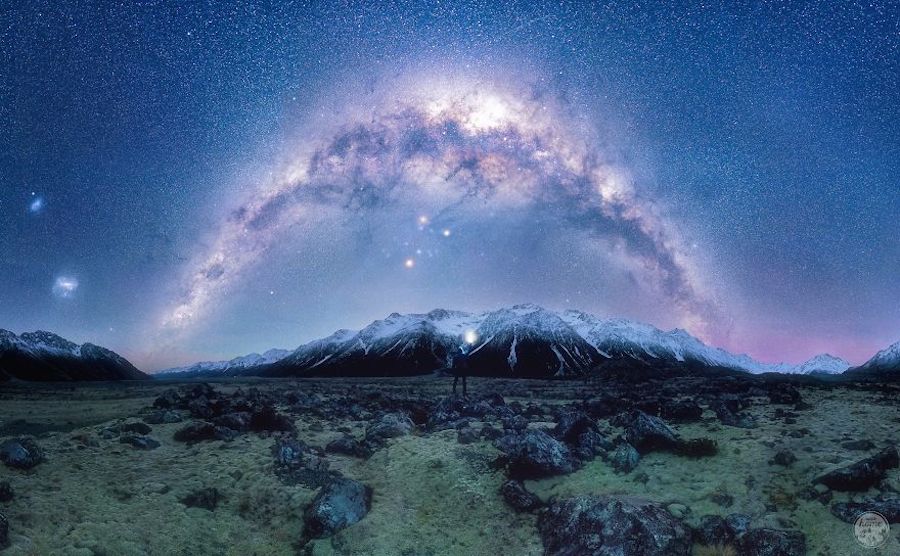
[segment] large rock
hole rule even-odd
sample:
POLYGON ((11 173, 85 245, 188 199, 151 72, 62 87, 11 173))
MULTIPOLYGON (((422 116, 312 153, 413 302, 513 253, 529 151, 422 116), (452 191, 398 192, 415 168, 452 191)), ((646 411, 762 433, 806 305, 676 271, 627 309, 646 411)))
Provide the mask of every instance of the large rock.
POLYGON ((211 440, 222 440, 224 441, 233 440, 238 433, 226 427, 217 426, 211 423, 204 421, 195 421, 176 431, 173 437, 176 441, 186 442, 190 443, 211 440))
POLYGON ((0 445, 0 459, 6 465, 13 468, 24 469, 30 469, 44 461, 44 455, 42 449, 33 439, 25 437, 26 438, 18 438, 9 440, 0 445))
POLYGON ((625 428, 626 439, 639 453, 644 454, 657 450, 674 450, 679 445, 680 441, 677 434, 661 419, 637 410, 629 414, 620 416, 616 421, 625 428))
POLYGON ((890 523, 900 523, 900 498, 891 498, 887 499, 878 499, 868 500, 864 502, 842 502, 833 504, 831 508, 832 514, 844 521, 850 523, 854 523, 859 516, 864 513, 870 511, 879 513, 890 523))
POLYGON ((312 538, 320 538, 332 535, 339 530, 358 522, 365 517, 371 507, 372 492, 371 488, 359 482, 345 478, 340 478, 331 482, 322 488, 306 511, 304 516, 306 536, 312 538))
POLYGON ((723 546, 732 544, 735 537, 735 532, 724 518, 718 515, 708 515, 703 517, 697 527, 694 528, 693 533, 694 541, 701 545, 712 546, 723 546))
POLYGON ((526 489, 523 483, 517 480, 507 480, 501 487, 501 493, 507 503, 513 508, 518 511, 533 511, 543 506, 543 502, 534 494, 526 489))
POLYGON ((573 444, 577 442, 580 435, 590 431, 596 431, 597 427, 595 421, 583 412, 569 409, 561 412, 558 417, 557 424, 551 434, 557 438, 567 443, 573 444))
POLYGON ((740 428, 744 428, 749 429, 756 428, 757 424, 754 418, 749 415, 739 413, 733 409, 733 406, 722 400, 718 400, 710 403, 710 408, 715 412, 718 419, 725 425, 740 428))
POLYGON ((752 529, 737 538, 735 545, 739 556, 803 556, 806 552, 806 540, 804 534, 798 531, 789 531, 764 528, 752 529))
POLYGON ((386 413, 382 415, 366 429, 366 439, 375 441, 407 435, 412 431, 414 425, 411 419, 405 413, 386 413))
POLYGON ((691 538, 689 530, 685 525, 660 506, 651 503, 604 496, 580 496, 555 502, 540 516, 538 525, 547 556, 688 556, 691 552, 691 538))
POLYGON ((325 446, 325 451, 329 453, 334 453, 352 456, 365 459, 369 458, 373 452, 372 447, 365 443, 357 440, 349 434, 346 434, 332 441, 325 446))
POLYGON ((609 462, 616 471, 624 473, 630 472, 638 465, 640 458, 640 454, 630 444, 624 443, 618 446, 610 455, 609 462))
POLYGON ((900 461, 896 447, 890 446, 873 456, 869 457, 849 466, 832 471, 815 479, 813 483, 821 483, 834 490, 843 491, 863 491, 879 483, 885 476, 888 469, 900 467, 900 461))
POLYGON ((577 462, 566 445, 541 430, 528 430, 524 432, 508 434, 495 441, 495 446, 507 455, 508 461, 508 469, 511 477, 519 479, 529 479, 569 473, 577 467, 577 462))
POLYGON ((289 416, 279 413, 272 406, 264 406, 252 412, 249 422, 249 429, 257 432, 266 431, 274 431, 293 432, 295 428, 293 421, 289 416))

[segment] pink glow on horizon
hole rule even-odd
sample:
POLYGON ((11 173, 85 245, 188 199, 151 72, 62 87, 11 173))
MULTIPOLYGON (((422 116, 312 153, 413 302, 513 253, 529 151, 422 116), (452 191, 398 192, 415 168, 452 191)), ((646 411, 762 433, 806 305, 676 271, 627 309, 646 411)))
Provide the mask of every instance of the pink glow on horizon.
POLYGON ((820 335, 794 333, 772 329, 734 332, 729 339, 719 346, 733 353, 744 353, 761 362, 799 364, 817 355, 825 353, 844 359, 854 366, 860 365, 866 362, 880 350, 885 348, 890 342, 878 342, 869 337, 865 339, 835 335, 831 337, 820 335))

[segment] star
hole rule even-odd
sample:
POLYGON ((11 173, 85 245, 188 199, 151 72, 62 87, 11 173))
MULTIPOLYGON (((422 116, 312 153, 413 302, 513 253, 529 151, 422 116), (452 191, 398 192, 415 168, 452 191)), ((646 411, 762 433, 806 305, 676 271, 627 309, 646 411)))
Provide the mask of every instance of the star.
POLYGON ((404 267, 408 269, 412 269, 415 265, 415 260, 412 258, 407 258, 404 262, 404 267))

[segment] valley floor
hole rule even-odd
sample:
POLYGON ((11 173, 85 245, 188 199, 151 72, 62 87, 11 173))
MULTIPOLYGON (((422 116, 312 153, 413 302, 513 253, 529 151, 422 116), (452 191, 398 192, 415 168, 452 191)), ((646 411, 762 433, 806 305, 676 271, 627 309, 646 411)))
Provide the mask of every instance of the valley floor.
MULTIPOLYGON (((15 496, 0 506, 9 523, 9 546, 2 555, 250 555, 281 554, 524 555, 545 553, 535 513, 514 511, 499 493, 508 475, 493 464, 501 452, 486 438, 460 444, 457 429, 416 425, 412 432, 385 440, 368 458, 330 453, 322 455, 332 470, 372 487, 371 509, 362 520, 327 537, 303 543, 304 513, 319 489, 289 480, 278 474, 272 450, 279 432, 245 432, 230 440, 177 441, 172 436, 192 420, 151 425, 149 436, 161 445, 145 451, 120 441, 121 425, 146 419, 156 398, 169 388, 190 388, 194 385, 153 382, 69 386, 51 385, 7 386, 0 390, 0 441, 32 435, 45 453, 45 461, 26 471, 0 466, 0 482, 8 481, 15 496), (216 489, 220 499, 213 510, 184 504, 189 494, 211 487, 216 489)), ((834 556, 858 554, 900 554, 900 526, 893 524, 886 545, 868 550, 856 541, 853 525, 832 516, 831 503, 871 498, 879 492, 848 494, 835 491, 831 500, 807 499, 812 479, 832 469, 852 463, 898 441, 900 406, 895 390, 799 386, 805 407, 797 408, 756 400, 743 412, 757 420, 755 429, 727 426, 706 406, 700 420, 670 424, 683 438, 710 437, 718 443, 718 454, 695 459, 666 452, 646 453, 631 472, 618 473, 603 456, 588 460, 572 473, 525 481, 525 486, 544 501, 583 494, 621 495, 654 501, 693 527, 705 515, 748 514, 754 526, 803 532, 808 553, 834 556), (797 459, 787 466, 772 463, 776 453, 787 450, 797 459), (871 449, 847 448, 871 440, 871 449)), ((255 388, 279 401, 277 406, 296 426, 295 437, 307 445, 322 447, 347 433, 362 439, 385 399, 408 398, 431 404, 450 393, 449 380, 431 377, 403 379, 256 380, 210 383, 223 395, 255 388), (356 400, 361 406, 349 416, 339 406, 356 400), (334 411, 309 410, 311 398, 316 404, 334 411)), ((604 393, 609 385, 598 383, 470 379, 470 398, 497 392, 522 408, 530 429, 554 428, 554 410, 604 393)), ((893 468, 880 486, 880 494, 900 491, 900 470, 893 468)), ((621 431, 606 418, 597 418, 603 431, 612 437, 621 431)), ((694 554, 729 554, 726 548, 716 552, 695 544, 694 554)), ((483 420, 502 430, 501 421, 489 416, 483 420)), ((467 426, 482 427, 477 418, 467 426)))

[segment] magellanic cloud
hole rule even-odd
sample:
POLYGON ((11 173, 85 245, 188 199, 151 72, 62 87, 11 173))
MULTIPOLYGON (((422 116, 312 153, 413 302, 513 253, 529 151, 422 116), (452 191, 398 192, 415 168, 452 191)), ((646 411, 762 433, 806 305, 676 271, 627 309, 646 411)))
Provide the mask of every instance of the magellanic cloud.
POLYGON ((238 282, 286 229, 326 211, 361 215, 413 199, 435 213, 469 205, 472 210, 562 210, 568 221, 620 246, 617 255, 642 283, 665 296, 685 328, 707 338, 719 319, 718 310, 677 230, 660 205, 638 189, 629 174, 591 133, 584 132, 548 94, 537 94, 532 86, 510 87, 462 80, 455 82, 445 80, 420 82, 384 96, 379 105, 358 111, 346 110, 344 121, 322 136, 308 139, 281 172, 237 204, 208 247, 189 265, 176 303, 168 308, 162 319, 161 333, 178 334, 202 323, 227 287, 238 282))

